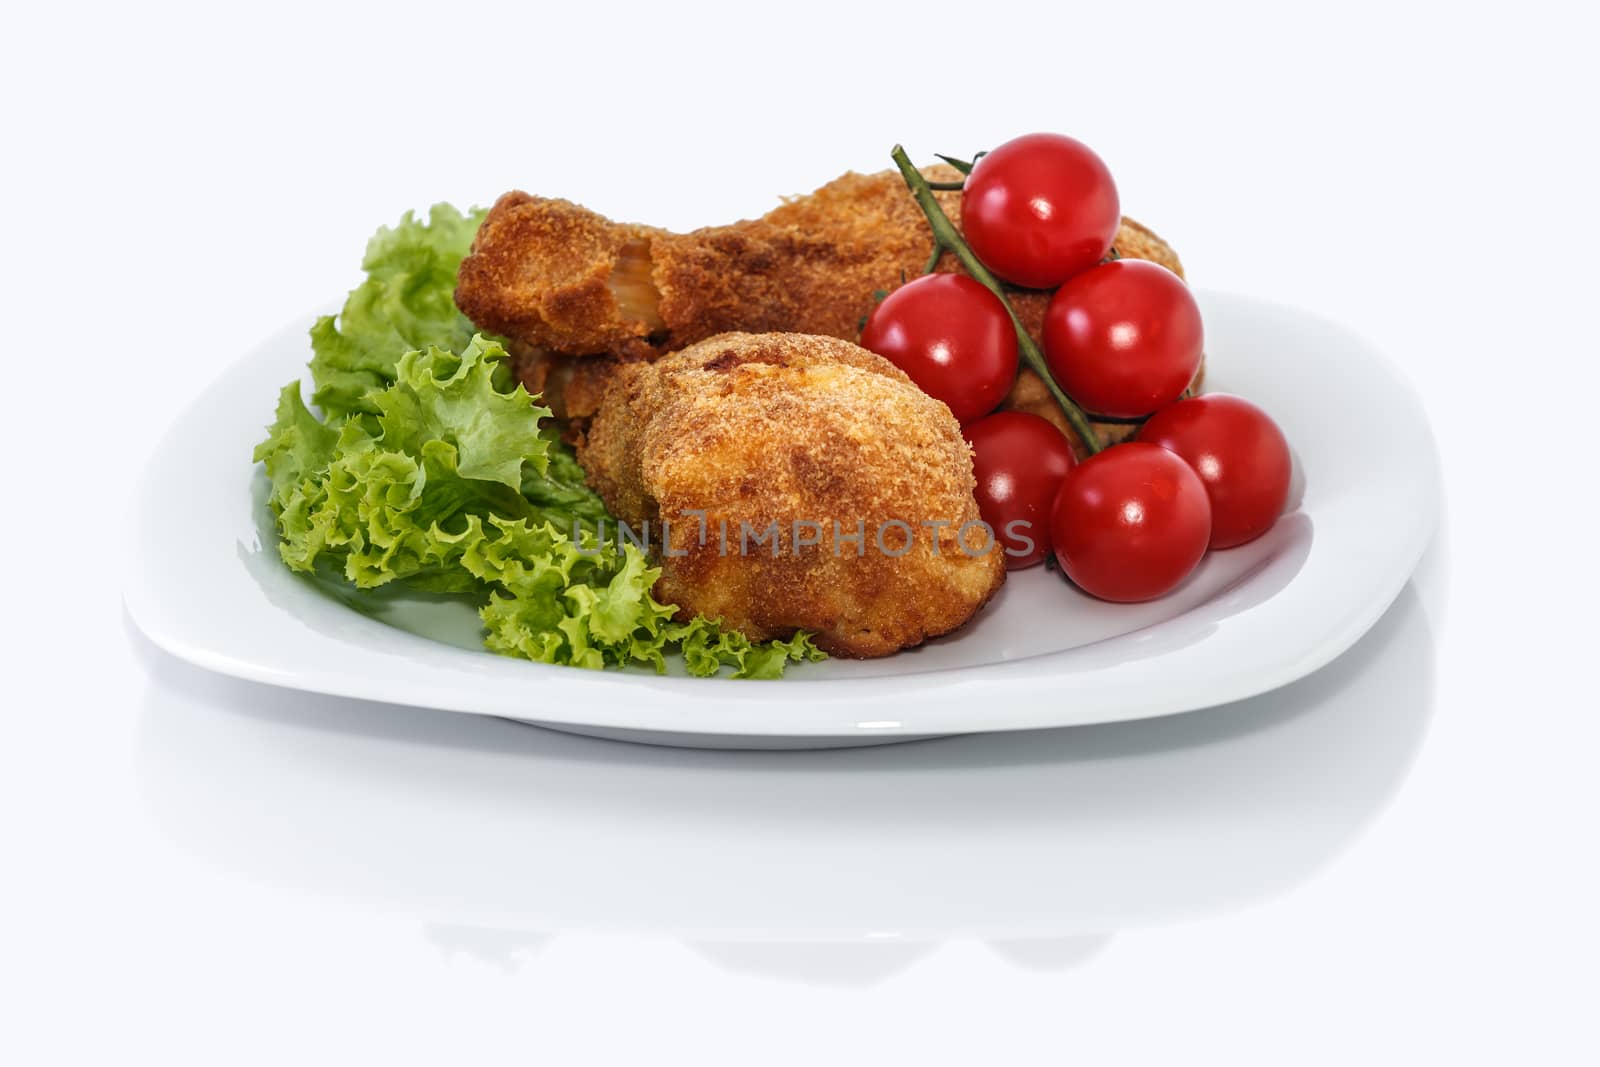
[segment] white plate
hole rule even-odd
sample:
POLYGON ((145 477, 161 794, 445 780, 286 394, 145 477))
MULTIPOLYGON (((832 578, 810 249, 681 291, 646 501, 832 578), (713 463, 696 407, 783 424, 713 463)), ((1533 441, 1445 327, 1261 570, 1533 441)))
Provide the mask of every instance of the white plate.
POLYGON ((995 600, 961 633, 886 659, 799 665, 782 682, 747 682, 554 667, 495 656, 480 649, 471 610, 415 597, 377 597, 357 612, 338 592, 289 573, 277 559, 264 502, 266 480, 248 461, 283 383, 304 373, 309 318, 281 331, 224 373, 174 425, 152 458, 137 495, 126 603, 132 619, 153 642, 182 659, 231 675, 311 691, 514 718, 562 729, 657 743, 726 747, 828 747, 961 733, 1053 727, 1158 716, 1240 700, 1302 677, 1338 656, 1376 621, 1402 588, 1436 527, 1439 505, 1437 459, 1423 408, 1399 372, 1368 344, 1339 326, 1300 311, 1228 294, 1200 293, 1208 341, 1207 389, 1248 395, 1275 415, 1297 452, 1298 504, 1266 538, 1210 557, 1181 589, 1154 604, 1112 605, 1085 598, 1043 567, 1013 574, 995 600))

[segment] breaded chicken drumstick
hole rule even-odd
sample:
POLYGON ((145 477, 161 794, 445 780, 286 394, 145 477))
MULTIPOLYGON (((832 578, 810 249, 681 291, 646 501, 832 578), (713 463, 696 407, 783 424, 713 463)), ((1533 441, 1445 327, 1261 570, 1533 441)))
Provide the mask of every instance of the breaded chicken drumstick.
POLYGON ((729 334, 708 339, 655 361, 620 364, 611 375, 577 456, 611 512, 635 529, 668 521, 670 541, 660 552, 656 598, 679 605, 682 617, 704 614, 759 640, 813 630, 817 645, 835 656, 885 656, 961 627, 1004 582, 1004 556, 979 526, 970 453, 953 416, 888 361, 844 340, 791 333, 729 334))
MULTIPOLYGON (((568 201, 508 192, 491 210, 461 268, 456 303, 479 328, 512 338, 525 382, 534 391, 561 393, 568 377, 578 378, 564 414, 581 420, 597 393, 587 382, 603 372, 550 361, 551 355, 649 359, 724 331, 792 331, 856 340, 861 318, 873 308, 874 292, 891 289, 922 272, 933 246, 927 223, 898 173, 887 171, 870 175, 846 174, 809 195, 796 197, 758 219, 678 234, 646 226, 616 223, 568 201)), ((1171 247, 1132 219, 1124 219, 1114 244, 1121 256, 1153 260, 1182 275, 1182 266, 1171 247)), ((1067 429, 1038 378, 1025 368, 1006 406, 1034 410, 1067 429)), ((1009 296, 1025 327, 1038 338, 1049 293, 1014 289, 1009 296)), ((960 192, 936 193, 945 212, 959 225, 960 192)), ((941 165, 923 170, 932 181, 958 180, 955 169, 941 165)), ((1103 424, 1096 429, 1106 438, 1130 432, 1126 425, 1103 424)), ((953 255, 946 254, 937 269, 960 270, 953 255)))

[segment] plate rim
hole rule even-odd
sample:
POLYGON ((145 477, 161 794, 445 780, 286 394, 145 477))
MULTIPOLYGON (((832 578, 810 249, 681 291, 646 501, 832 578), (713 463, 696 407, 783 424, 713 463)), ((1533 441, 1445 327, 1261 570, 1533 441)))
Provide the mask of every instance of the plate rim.
MULTIPOLYGON (((210 645, 197 625, 166 610, 156 575, 163 569, 159 517, 148 504, 180 467, 172 458, 215 400, 261 368, 293 333, 301 338, 309 317, 297 317, 226 366, 175 417, 144 464, 132 502, 132 536, 124 568, 124 605, 135 626, 163 651, 201 667, 246 680, 345 697, 618 730, 753 737, 850 737, 970 733, 1055 727, 1156 717, 1192 711, 1258 695, 1311 673, 1346 650, 1381 617, 1401 591, 1438 528, 1442 499, 1437 448, 1421 399, 1401 369, 1361 335, 1315 312, 1242 294, 1198 289, 1201 304, 1231 304, 1265 315, 1289 316, 1337 334, 1362 370, 1385 387, 1381 394, 1412 431, 1413 516, 1367 584, 1369 590, 1297 652, 1246 674, 1221 677, 1191 662, 1203 641, 1157 655, 1074 674, 1048 668, 1077 649, 1066 649, 1015 661, 942 667, 913 673, 860 678, 792 679, 753 691, 743 684, 714 680, 589 671, 528 662, 443 645, 340 608, 346 614, 386 633, 385 645, 419 652, 437 676, 404 669, 395 674, 363 672, 354 665, 299 667, 210 645), (1184 693, 1166 687, 1159 698, 1115 687, 1138 678, 1127 664, 1147 665, 1174 658, 1202 669, 1184 693), (1080 695, 1091 678, 1101 700, 1089 714, 1068 714, 1040 699, 1039 683, 1069 675, 1080 695), (541 698, 536 709, 509 697, 505 685, 538 686, 541 698), (871 701, 879 718, 863 719, 858 708, 871 701), (911 696, 923 698, 909 718, 905 709, 911 696)), ((1133 633, 1156 634, 1193 614, 1192 610, 1133 633)), ((293 618, 307 631, 306 621, 286 611, 260 618, 293 618)), ((1247 639, 1234 624, 1231 645, 1247 639)), ((359 639, 352 646, 371 653, 373 644, 359 639)), ((1295 586, 1295 578, 1274 596, 1282 596, 1295 586)))

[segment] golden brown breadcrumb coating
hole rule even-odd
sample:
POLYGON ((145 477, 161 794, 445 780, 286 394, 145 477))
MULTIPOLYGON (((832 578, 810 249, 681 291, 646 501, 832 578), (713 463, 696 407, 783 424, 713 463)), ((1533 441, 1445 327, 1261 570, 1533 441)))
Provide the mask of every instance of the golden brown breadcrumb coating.
MULTIPOLYGON (((679 234, 640 225, 616 223, 568 201, 508 192, 490 210, 460 271, 456 303, 477 326, 532 347, 569 355, 654 356, 725 331, 790 331, 856 339, 861 318, 872 309, 875 291, 888 290, 921 273, 933 246, 929 226, 896 171, 868 175, 848 173, 808 195, 792 198, 761 218, 679 234)), ((1115 241, 1121 256, 1154 260, 1183 275, 1176 253, 1148 229, 1125 218, 1115 241)), ((1049 294, 1016 289, 1013 304, 1031 333, 1038 334, 1049 294)), ((959 225, 960 192, 936 193, 946 213, 959 225)), ((958 178, 954 169, 940 164, 923 171, 935 181, 958 178)), ((939 270, 960 270, 952 255, 944 255, 939 270)))
MULTIPOLYGON (((855 340, 877 293, 920 275, 932 248, 931 231, 897 171, 845 175, 810 194, 792 198, 760 219, 680 234, 611 221, 570 202, 509 192, 492 209, 462 267, 456 302, 479 327, 508 336, 521 379, 581 435, 583 420, 593 414, 610 366, 574 364, 570 357, 601 354, 624 360, 647 359, 725 330, 792 331, 855 340)), ((1114 244, 1121 256, 1156 261, 1183 276, 1182 265, 1173 249, 1145 226, 1124 217, 1114 244)), ((1056 424, 1081 453, 1081 446, 1038 377, 1024 369, 1002 407, 1036 412, 1056 424)), ((1038 341, 1050 293, 1011 288, 1007 295, 1028 332, 1038 341)), ((1134 432, 1128 424, 1100 422, 1095 427, 1104 443, 1120 440, 1134 432)), ((960 192, 936 193, 947 215, 960 224, 960 192)), ((960 175, 943 164, 923 169, 930 180, 951 181, 960 175)), ((960 271, 954 255, 943 256, 939 271, 960 271)))
POLYGON ((680 606, 681 616, 715 616, 754 639, 786 637, 801 629, 815 632, 818 646, 834 655, 862 657, 884 656, 962 626, 1004 582, 1004 556, 974 524, 958 542, 962 525, 978 521, 970 450, 946 406, 924 394, 893 364, 847 341, 815 335, 730 333, 711 338, 653 362, 616 363, 577 456, 611 512, 631 525, 671 523, 655 596, 680 606), (776 539, 755 542, 776 523, 776 539))

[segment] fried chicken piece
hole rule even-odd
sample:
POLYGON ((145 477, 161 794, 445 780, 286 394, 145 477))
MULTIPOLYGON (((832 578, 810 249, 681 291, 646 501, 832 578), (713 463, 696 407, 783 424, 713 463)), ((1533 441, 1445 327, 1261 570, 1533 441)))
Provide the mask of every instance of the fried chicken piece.
POLYGON ((654 361, 616 365, 577 456, 611 512, 637 530, 648 522, 662 548, 656 597, 680 606, 680 617, 715 616, 754 639, 791 636, 796 630, 814 631, 819 648, 840 656, 881 657, 956 629, 972 617, 1005 580, 1003 554, 976 524, 978 519, 970 450, 946 406, 923 393, 889 361, 838 338, 788 333, 727 333, 654 361))
MULTIPOLYGON (((795 331, 855 340, 877 293, 920 274, 932 249, 931 231, 897 171, 845 175, 806 196, 794 197, 760 219, 681 234, 611 221, 570 202, 508 192, 492 209, 462 266, 456 302, 479 327, 508 336, 519 377, 581 436, 612 368, 587 365, 570 357, 603 354, 621 361, 647 359, 723 331, 795 331)), ((1037 376, 1024 367, 1003 407, 1029 411, 1050 419, 1082 455, 1081 444, 1037 376)), ((1121 256, 1156 261, 1182 276, 1184 268, 1172 248, 1145 226, 1124 217, 1114 244, 1121 256)), ((1007 295, 1027 330, 1038 340, 1050 293, 1010 288, 1007 295)), ((1107 445, 1135 432, 1130 424, 1099 422, 1096 431, 1107 445)), ((946 213, 959 224, 960 192, 935 193, 946 213)), ((952 167, 939 165, 923 169, 932 181, 951 181, 960 176, 952 167)), ((954 255, 945 254, 937 270, 960 271, 954 255)))
MULTIPOLYGON (((729 330, 804 332, 854 340, 878 292, 921 274, 933 246, 929 226, 896 171, 868 175, 847 174, 806 196, 793 198, 761 218, 679 234, 640 225, 616 223, 571 202, 512 192, 501 197, 487 216, 460 271, 455 302, 476 325, 534 348, 569 355, 607 354, 645 359, 729 330)), ((1144 226, 1125 218, 1114 243, 1122 256, 1153 260, 1183 275, 1174 251, 1144 226)), ((1012 302, 1029 333, 1039 334, 1049 293, 1015 289, 1012 302)), ((936 193, 947 215, 960 224, 960 192, 936 193)), ((924 170, 932 180, 958 179, 955 169, 941 165, 924 170)), ((938 270, 959 270, 954 255, 945 254, 938 270)))

